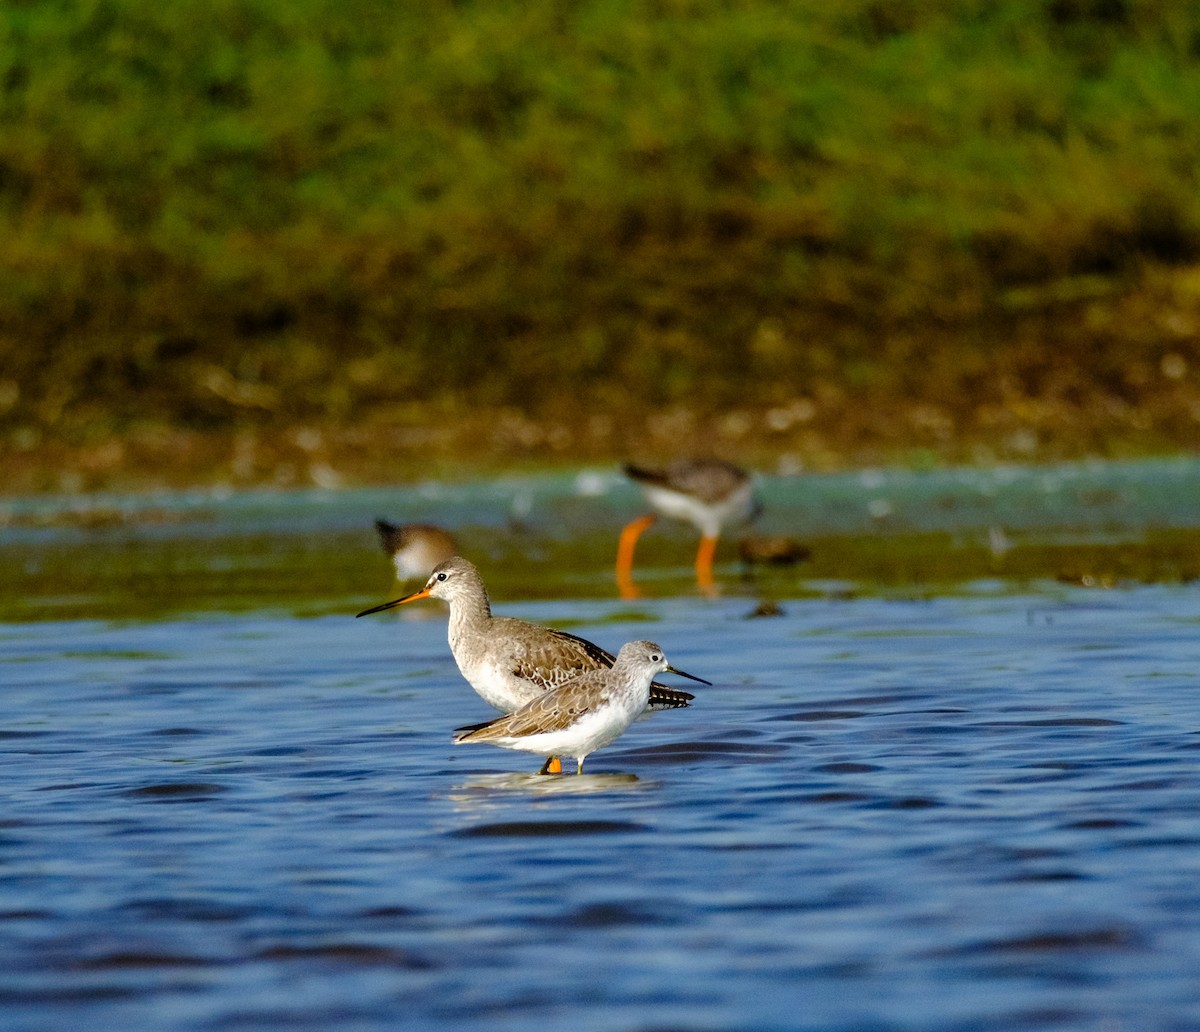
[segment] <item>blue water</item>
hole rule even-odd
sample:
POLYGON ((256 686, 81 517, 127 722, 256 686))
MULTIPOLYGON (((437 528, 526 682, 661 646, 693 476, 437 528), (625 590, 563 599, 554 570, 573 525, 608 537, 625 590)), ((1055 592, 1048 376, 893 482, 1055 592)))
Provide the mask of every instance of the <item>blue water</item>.
POLYGON ((779 618, 748 620, 746 599, 657 601, 650 621, 623 622, 618 602, 523 603, 502 608, 531 619, 562 620, 607 645, 651 635, 677 664, 714 681, 690 709, 657 714, 590 759, 588 776, 537 779, 531 756, 449 743, 453 726, 489 715, 453 669, 436 607, 417 620, 207 616, 134 623, 42 623, 1 627, 5 803, 0 828, 0 1019, 5 1029, 503 1029, 1188 1030, 1200 1027, 1200 593, 1188 587, 1099 592, 1049 586, 1033 594, 981 593, 928 601, 862 599, 787 601, 779 618))

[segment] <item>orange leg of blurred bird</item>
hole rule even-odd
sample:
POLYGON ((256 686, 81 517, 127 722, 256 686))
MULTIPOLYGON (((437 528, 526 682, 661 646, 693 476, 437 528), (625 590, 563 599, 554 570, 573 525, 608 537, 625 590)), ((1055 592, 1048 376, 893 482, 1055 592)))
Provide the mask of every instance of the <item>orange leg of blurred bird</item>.
POLYGON ((715 537, 703 536, 700 542, 695 561, 695 567, 698 585, 705 594, 710 594, 714 592, 713 565, 718 538, 715 537))
POLYGON ((620 536, 616 564, 616 579, 621 597, 627 599, 640 597, 640 593, 633 581, 632 574, 633 559, 637 541, 643 532, 655 522, 657 517, 653 514, 648 514, 632 521, 624 527, 620 536))
POLYGON ((547 757, 545 762, 539 770, 538 774, 557 774, 562 773, 562 768, 561 759, 555 756, 547 757))

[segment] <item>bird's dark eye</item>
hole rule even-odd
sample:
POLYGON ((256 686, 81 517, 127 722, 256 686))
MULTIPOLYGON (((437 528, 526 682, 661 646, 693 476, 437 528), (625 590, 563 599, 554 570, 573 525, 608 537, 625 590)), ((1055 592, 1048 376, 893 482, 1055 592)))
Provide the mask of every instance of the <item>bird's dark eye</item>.
POLYGON ((651 659, 654 663, 662 660, 662 656, 658 654, 652 654, 651 659))
POLYGON ((438 574, 437 579, 441 582, 445 582, 447 578, 447 574, 443 572, 443 573, 438 574))

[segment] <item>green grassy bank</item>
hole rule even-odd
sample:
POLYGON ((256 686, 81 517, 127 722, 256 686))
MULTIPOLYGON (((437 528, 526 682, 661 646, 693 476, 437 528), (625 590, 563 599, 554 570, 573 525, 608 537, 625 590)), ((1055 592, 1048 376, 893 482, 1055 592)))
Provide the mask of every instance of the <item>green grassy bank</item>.
POLYGON ((37 470, 74 465, 83 484, 148 464, 217 464, 251 481, 324 455, 369 478, 417 456, 587 456, 679 448, 788 454, 815 466, 859 455, 1052 455, 1192 448, 1200 433, 1200 7, 1161 0, 733 2, 395 3, 378 0, 9 0, 0 18, 0 477, 31 489, 50 483, 37 470))

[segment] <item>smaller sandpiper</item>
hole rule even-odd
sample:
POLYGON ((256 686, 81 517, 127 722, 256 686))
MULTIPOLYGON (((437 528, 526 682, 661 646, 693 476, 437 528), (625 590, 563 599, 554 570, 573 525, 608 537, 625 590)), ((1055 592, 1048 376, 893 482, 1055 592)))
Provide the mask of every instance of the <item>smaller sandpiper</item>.
POLYGON ((710 459, 678 460, 662 469, 646 468, 628 464, 623 467, 625 474, 641 486, 648 501, 657 512, 647 514, 628 523, 621 532, 616 565, 616 577, 621 595, 626 598, 637 597, 638 592, 632 578, 634 552, 639 536, 656 521, 658 513, 691 523, 702 534, 694 565, 698 584, 705 593, 713 592, 713 563, 719 534, 723 526, 753 519, 758 513, 758 503, 754 496, 751 478, 743 469, 726 462, 710 459))
POLYGON ((392 560, 399 582, 415 578, 427 578, 434 567, 458 552, 455 540, 449 532, 436 525, 416 523, 397 525, 382 519, 376 519, 375 523, 383 550, 392 560))
POLYGON ((660 646, 644 639, 623 644, 611 668, 592 670, 542 694, 510 714, 485 723, 456 729, 454 743, 488 742, 501 747, 544 755, 563 755, 576 757, 578 774, 582 774, 585 757, 618 738, 647 707, 653 678, 658 673, 669 672, 706 684, 710 682, 670 666, 660 646))

